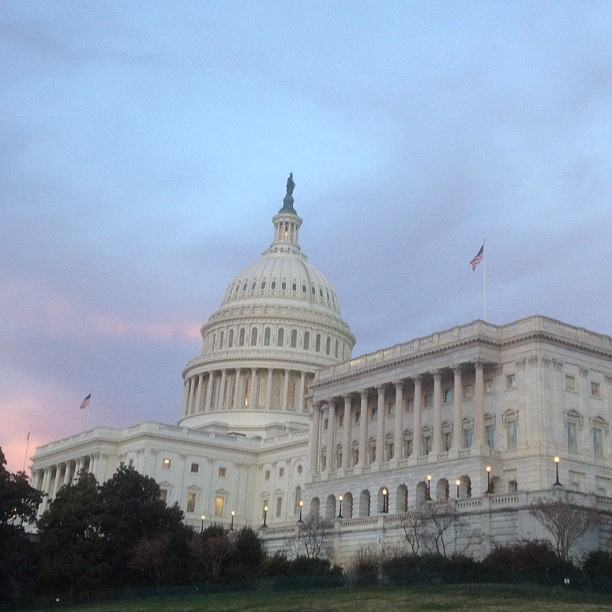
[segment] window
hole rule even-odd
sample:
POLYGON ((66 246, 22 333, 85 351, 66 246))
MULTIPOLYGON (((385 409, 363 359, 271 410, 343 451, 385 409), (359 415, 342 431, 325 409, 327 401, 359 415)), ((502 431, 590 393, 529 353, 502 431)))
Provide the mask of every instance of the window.
POLYGON ((215 501, 214 512, 215 516, 223 516, 224 512, 225 497, 219 495, 215 497, 215 501))
POLYGON ((407 412, 413 410, 414 406, 414 398, 410 398, 406 404, 405 407, 405 411, 407 412))
POLYGON ((234 331, 233 329, 229 331, 228 336, 228 348, 232 348, 233 347, 234 337, 234 331))
POLYGON ((449 431, 443 431, 442 434, 442 450, 443 452, 447 452, 450 450, 451 446, 451 439, 452 441, 451 432, 449 431))
POLYGON ((320 467, 321 471, 325 471, 326 469, 326 449, 322 449, 320 459, 320 467))
POLYGON ((320 352, 321 348, 321 338, 320 334, 317 334, 316 337, 315 346, 315 350, 316 352, 320 352))
POLYGON ((190 513, 196 512, 195 511, 197 494, 193 492, 188 492, 187 495, 187 504, 186 511, 190 513))
POLYGON ((591 382, 591 396, 595 398, 599 398, 601 397, 600 392, 600 383, 596 382, 591 382))
POLYGON ((361 410, 356 410, 354 413, 354 423, 357 424, 358 424, 360 420, 360 416, 361 410))
POLYGON ((472 446, 473 430, 470 428, 464 428, 463 433, 463 448, 469 448, 472 446))
POLYGON ((198 473, 199 471, 199 464, 197 463, 192 463, 191 466, 191 472, 194 473, 198 473))
POLYGON ((385 443, 385 459, 386 461, 390 461, 394 456, 394 441, 392 440, 387 440, 385 443))
POLYGON ((326 431, 328 429, 329 419, 327 418, 326 417, 323 421, 323 430, 326 431))
POLYGON ((510 374, 506 376, 506 389, 515 389, 516 387, 516 375, 514 374, 510 374))
POLYGON ((266 327, 264 331, 264 346, 270 346, 271 330, 269 327, 266 327))
POLYGON ((344 415, 342 414, 340 414, 338 418, 338 427, 341 428, 343 427, 344 421, 344 415))
POLYGON ((463 386, 463 399, 467 400, 472 398, 473 396, 473 385, 471 384, 467 384, 463 386))
POLYGON ((326 342, 326 354, 329 355, 330 353, 330 345, 331 341, 330 337, 327 337, 326 342))
POLYGON ((242 327, 239 331, 239 345, 240 347, 244 346, 245 340, 245 329, 243 328, 242 327))
POLYGON ((576 422, 567 420, 565 424, 565 428, 567 447, 569 451, 577 451, 577 426, 576 422))
POLYGON ((494 381, 492 380, 488 380, 486 381, 485 382, 485 393, 492 393, 494 390, 494 381))
POLYGON ((377 407, 373 407, 371 410, 371 415, 370 420, 376 420, 377 418, 377 413, 378 409, 377 407))
POLYGON ((282 347, 284 343, 284 330, 285 329, 281 328, 278 330, 277 339, 277 346, 282 347))
POLYGON ((290 347, 292 348, 296 348, 297 346, 297 329, 296 331, 295 329, 291 331, 290 343, 290 347))
POLYGON ((251 343, 250 341, 251 346, 256 346, 257 342, 257 337, 258 335, 257 328, 252 328, 251 333, 251 343))
POLYGON ((576 386, 575 377, 570 375, 566 375, 565 378, 565 389, 568 391, 574 391, 576 390, 576 386))
POLYGON ((281 516, 282 508, 282 498, 280 495, 276 500, 276 517, 280 517, 281 516))
POLYGON ((160 489, 160 494, 159 496, 161 500, 165 502, 167 501, 167 497, 168 491, 165 489, 160 489))
POLYGON ((309 350, 309 339, 310 335, 308 331, 307 330, 304 334, 304 350, 309 350))
POLYGON ((518 484, 516 480, 510 480, 508 483, 508 493, 516 493, 518 490, 518 484))
POLYGON ((449 403, 453 401, 453 389, 448 388, 450 389, 445 389, 443 392, 443 402, 445 403, 449 403))
POLYGON ((388 404, 386 407, 386 415, 389 416, 393 416, 395 412, 395 405, 393 404, 388 404))
POLYGON ((432 438, 431 433, 427 432, 429 433, 424 433, 422 437, 422 446, 423 452, 426 456, 427 455, 431 452, 432 442, 432 438))
POLYGON ((171 460, 168 458, 164 458, 162 462, 162 467, 165 469, 170 469, 171 467, 171 460))
POLYGON ((517 421, 514 419, 507 422, 507 447, 510 451, 517 448, 517 421))
POLYGON ((219 343, 219 347, 220 349, 224 348, 224 331, 222 331, 220 332, 219 343))
POLYGON ((266 470, 265 472, 265 476, 264 476, 266 481, 268 481, 270 478, 270 470, 266 470))
POLYGON ((603 430, 598 427, 594 427, 592 431, 593 437, 593 452, 596 457, 603 457, 603 430))
POLYGON ((227 475, 227 468, 225 467, 219 467, 218 470, 218 476, 221 478, 225 478, 227 475))
POLYGON ((409 436, 407 434, 404 438, 404 457, 407 457, 406 458, 411 456, 413 452, 413 441, 411 433, 409 436))
POLYGON ((284 467, 280 467, 279 470, 279 478, 283 478, 284 476, 284 467))
POLYGON ((431 407, 433 404, 433 394, 429 393, 424 395, 424 406, 427 407, 431 407))
POLYGON ((493 423, 487 423, 485 429, 486 439, 487 445, 490 449, 494 449, 495 445, 495 427, 493 423))

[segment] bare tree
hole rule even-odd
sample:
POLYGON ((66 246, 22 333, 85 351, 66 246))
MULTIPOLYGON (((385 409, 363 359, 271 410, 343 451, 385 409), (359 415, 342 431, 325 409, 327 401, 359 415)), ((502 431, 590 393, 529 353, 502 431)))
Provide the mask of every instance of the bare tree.
POLYGON ((144 537, 139 540, 133 550, 133 556, 128 565, 151 577, 157 587, 159 586, 167 563, 167 554, 170 544, 170 536, 167 532, 163 534, 151 537, 144 537))
POLYGON ((322 558, 331 556, 332 548, 330 541, 334 522, 314 516, 307 518, 304 522, 300 524, 299 534, 303 539, 305 553, 308 558, 322 558))
POLYGON ((590 509, 578 506, 571 501, 567 494, 563 499, 540 499, 529 507, 529 511, 536 520, 549 531, 553 538, 557 554, 564 560, 569 561, 571 547, 582 537, 589 527, 600 524, 601 518, 597 513, 590 509))
POLYGON ((411 549, 412 555, 417 555, 420 549, 423 532, 423 515, 419 512, 410 512, 400 516, 400 524, 404 532, 404 537, 411 549))
POLYGON ((418 554, 422 548, 427 552, 446 556, 450 554, 464 554, 474 544, 478 544, 483 540, 481 531, 477 529, 470 530, 468 523, 461 518, 454 503, 446 502, 428 502, 419 511, 407 513, 399 520, 404 532, 404 536, 413 554, 418 554), (461 539, 464 543, 460 550, 456 549, 461 539))

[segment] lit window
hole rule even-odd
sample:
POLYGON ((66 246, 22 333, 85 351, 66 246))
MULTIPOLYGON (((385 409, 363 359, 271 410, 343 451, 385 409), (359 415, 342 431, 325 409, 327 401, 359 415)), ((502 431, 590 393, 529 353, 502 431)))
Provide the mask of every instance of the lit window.
POLYGON ((171 460, 168 458, 164 458, 162 462, 162 467, 165 469, 170 469, 171 465, 171 460))
POLYGON ((218 476, 222 478, 225 478, 227 474, 227 468, 225 467, 219 467, 218 472, 218 476))
POLYGON ((194 473, 198 473, 199 471, 199 464, 197 463, 192 463, 191 466, 191 472, 194 473))
POLYGON ((516 378, 515 374, 511 374, 506 376, 506 388, 509 389, 515 389, 516 387, 516 378))
POLYGON ((197 494, 193 492, 188 492, 187 497, 187 506, 186 511, 190 513, 196 512, 195 511, 197 494))
POLYGON ((225 498, 222 496, 217 496, 215 497, 215 501, 214 512, 215 516, 223 516, 224 510, 225 498))

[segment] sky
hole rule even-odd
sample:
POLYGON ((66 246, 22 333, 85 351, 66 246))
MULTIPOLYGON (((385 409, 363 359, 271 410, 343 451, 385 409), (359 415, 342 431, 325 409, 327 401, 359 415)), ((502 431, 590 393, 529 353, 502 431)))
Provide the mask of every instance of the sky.
POLYGON ((281 208, 287 176, 293 171, 295 208, 303 221, 300 236, 301 249, 334 285, 344 317, 357 339, 353 357, 481 318, 499 325, 538 313, 611 336, 612 136, 612 4, 608 1, 387 0, 121 1, 4 0, 0 6, 0 443, 11 471, 22 470, 38 446, 100 425, 124 427, 146 420, 176 423, 181 415, 183 366, 202 351, 199 329, 219 306, 226 286, 243 267, 258 260, 273 240, 272 216, 281 208), (468 264, 486 239, 485 260, 474 272, 468 264), (79 411, 81 400, 91 392, 91 408, 79 411))

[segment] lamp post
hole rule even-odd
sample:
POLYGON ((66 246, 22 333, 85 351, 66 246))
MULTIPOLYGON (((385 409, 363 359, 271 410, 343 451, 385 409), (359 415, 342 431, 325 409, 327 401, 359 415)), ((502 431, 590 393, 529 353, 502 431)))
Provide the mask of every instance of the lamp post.
POLYGON ((231 513, 231 518, 230 531, 233 531, 234 527, 234 522, 235 510, 232 510, 231 513))
POLYGON ((487 477, 487 487, 486 494, 490 494, 492 493, 491 489, 491 485, 490 474, 492 469, 490 465, 487 465, 485 469, 486 469, 487 477))
POLYGON ((457 499, 459 499, 460 493, 460 489, 461 481, 460 479, 456 479, 455 483, 456 485, 456 493, 457 499))
POLYGON ((388 513, 388 495, 389 493, 387 488, 383 487, 382 491, 383 499, 383 505, 382 512, 384 513, 388 513))
POLYGON ((431 487, 432 475, 428 474, 426 478, 427 481, 426 498, 427 501, 431 501, 431 487))
POLYGON ((304 504, 303 500, 300 500, 299 503, 299 518, 298 523, 302 523, 303 522, 302 517, 303 506, 304 504))
POLYGON ((204 527, 204 522, 206 517, 203 513, 201 516, 201 532, 199 533, 203 533, 204 527))
POLYGON ((267 527, 267 518, 268 506, 266 505, 264 505, 264 516, 263 525, 262 525, 264 528, 267 527))
POLYGON ((342 505, 343 497, 341 494, 339 497, 339 513, 337 518, 340 519, 342 519, 343 518, 342 513, 342 505))
POLYGON ((554 460, 556 468, 556 480, 554 484, 554 486, 562 486, 559 480, 559 465, 560 459, 559 455, 554 455, 554 460))

